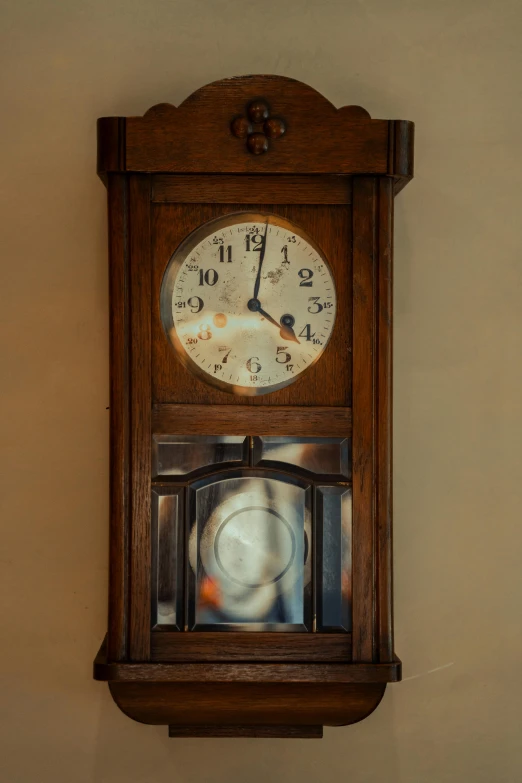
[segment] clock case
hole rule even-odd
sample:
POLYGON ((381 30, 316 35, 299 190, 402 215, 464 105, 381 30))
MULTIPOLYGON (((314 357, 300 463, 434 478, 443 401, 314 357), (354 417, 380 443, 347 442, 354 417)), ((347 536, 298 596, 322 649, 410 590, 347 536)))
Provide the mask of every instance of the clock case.
POLYGON ((321 737, 323 725, 346 725, 363 719, 379 705, 387 684, 401 679, 401 661, 394 655, 392 593, 392 257, 394 197, 413 176, 413 123, 399 120, 374 120, 361 106, 336 107, 308 85, 279 76, 250 76, 218 81, 196 91, 177 108, 167 103, 154 106, 142 117, 105 117, 98 120, 98 172, 108 192, 110 309, 110 519, 108 632, 94 663, 94 679, 107 681, 113 698, 125 714, 144 723, 168 725, 171 736, 321 737), (350 437, 352 445, 352 633, 167 632, 154 626, 152 616, 152 451, 154 434, 350 437), (168 342, 160 321, 159 294, 163 273, 174 250, 190 232, 207 220, 238 211, 269 211, 299 224, 321 247, 333 270, 338 296, 337 320, 332 337, 321 359, 293 384, 267 395, 238 398, 198 380, 180 362, 168 342), (252 111, 262 103, 269 119, 252 111))

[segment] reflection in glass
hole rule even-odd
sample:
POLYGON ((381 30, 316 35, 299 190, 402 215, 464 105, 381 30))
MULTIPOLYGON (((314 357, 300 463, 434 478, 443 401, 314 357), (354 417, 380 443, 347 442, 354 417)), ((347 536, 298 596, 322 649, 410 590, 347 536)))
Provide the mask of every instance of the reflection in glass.
POLYGON ((169 435, 153 435, 153 476, 166 476, 185 475, 202 468, 214 465, 238 465, 247 464, 248 456, 248 438, 244 436, 191 436, 169 435))
POLYGON ((169 625, 180 629, 182 625, 183 575, 183 499, 182 490, 160 487, 152 489, 152 625, 169 625))
POLYGON ((254 464, 264 466, 284 464, 299 468, 318 475, 345 478, 350 478, 351 472, 351 441, 347 438, 317 437, 285 437, 265 436, 254 438, 254 464))
POLYGON ((288 631, 305 630, 310 627, 311 603, 311 568, 310 487, 296 480, 260 477, 256 475, 200 481, 191 488, 191 508, 192 526, 189 543, 189 626, 196 629, 288 631))
POLYGON ((352 582, 352 496, 351 489, 340 486, 325 486, 317 488, 316 495, 317 596, 317 631, 351 631, 352 582))

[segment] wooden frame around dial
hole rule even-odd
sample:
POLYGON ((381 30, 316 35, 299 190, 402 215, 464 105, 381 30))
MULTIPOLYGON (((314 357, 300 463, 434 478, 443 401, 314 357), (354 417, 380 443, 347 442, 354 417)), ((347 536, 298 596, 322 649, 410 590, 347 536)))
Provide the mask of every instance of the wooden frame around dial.
POLYGON ((413 123, 371 119, 364 109, 349 106, 338 110, 311 87, 279 76, 255 76, 224 80, 201 88, 178 108, 162 103, 140 117, 99 119, 98 172, 107 186, 109 221, 111 411, 110 550, 109 620, 107 637, 95 661, 95 678, 108 681, 113 697, 125 713, 142 722, 168 724, 171 736, 321 736, 323 725, 349 724, 366 716, 378 705, 387 683, 400 679, 400 663, 393 653, 391 471, 392 255, 394 197, 413 175, 413 123), (214 633, 166 632, 154 628, 151 616, 151 510, 153 437, 162 434, 352 437, 352 633, 214 633), (294 383, 264 396, 235 397, 203 382, 184 367, 169 344, 160 320, 159 292, 165 268, 179 243, 206 220, 239 211, 269 211, 299 224, 323 249, 334 274, 338 296, 337 325, 322 358, 294 383))

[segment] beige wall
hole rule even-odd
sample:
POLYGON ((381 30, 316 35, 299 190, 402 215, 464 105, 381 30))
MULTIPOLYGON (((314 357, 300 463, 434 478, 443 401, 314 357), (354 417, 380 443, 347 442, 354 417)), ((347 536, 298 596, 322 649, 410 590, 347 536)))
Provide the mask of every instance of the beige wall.
POLYGON ((6 783, 173 783, 349 780, 353 783, 507 783, 522 779, 520 723, 521 587, 522 266, 521 253, 522 4, 517 0, 326 0, 322 2, 219 0, 4 0, 0 3, 1 109, 1 420, 1 675, 0 780, 6 783), (221 77, 262 72, 285 74, 309 83, 336 104, 361 103, 376 117, 413 119, 417 123, 416 178, 398 198, 396 225, 395 366, 395 559, 396 648, 404 663, 404 683, 390 687, 379 710, 355 727, 327 729, 323 742, 272 740, 168 740, 166 729, 135 724, 116 709, 105 685, 91 681, 91 661, 105 631, 107 565, 108 311, 105 193, 95 174, 95 123, 97 116, 139 114, 158 101, 178 103, 197 87, 221 77))

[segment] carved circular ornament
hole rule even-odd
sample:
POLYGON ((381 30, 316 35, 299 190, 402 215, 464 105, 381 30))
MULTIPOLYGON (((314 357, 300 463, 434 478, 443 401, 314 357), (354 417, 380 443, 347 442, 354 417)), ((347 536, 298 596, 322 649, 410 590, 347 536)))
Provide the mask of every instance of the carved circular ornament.
POLYGON ((247 140, 247 149, 256 156, 264 153, 269 149, 269 139, 276 139, 282 136, 286 129, 284 121, 280 118, 271 116, 268 104, 263 99, 257 99, 250 102, 247 108, 247 116, 236 117, 231 124, 231 131, 235 137, 247 140))

